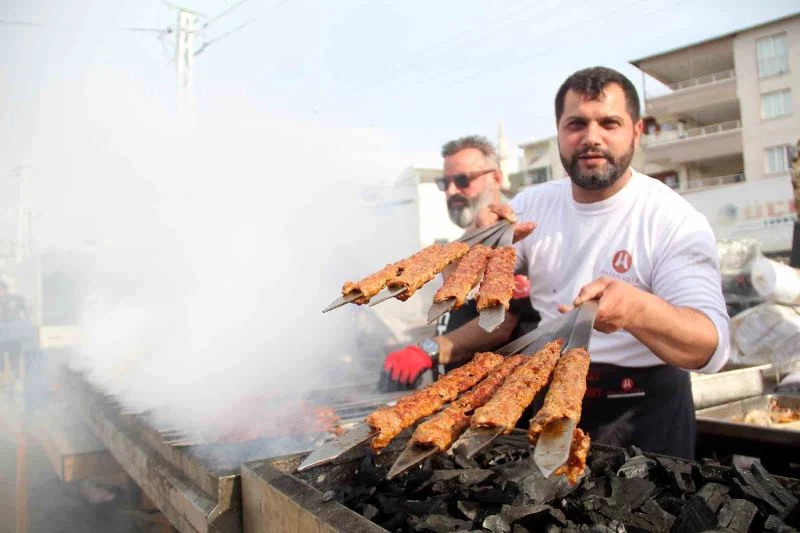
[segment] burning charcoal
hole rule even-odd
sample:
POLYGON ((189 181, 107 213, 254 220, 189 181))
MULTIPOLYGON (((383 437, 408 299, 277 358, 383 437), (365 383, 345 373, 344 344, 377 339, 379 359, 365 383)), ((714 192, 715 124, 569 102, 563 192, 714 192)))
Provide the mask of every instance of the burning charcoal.
POLYGON ((667 512, 663 509, 653 500, 648 500, 640 507, 641 516, 652 526, 651 531, 658 532, 668 532, 676 519, 673 515, 667 512))
POLYGON ((657 499, 658 505, 667 512, 675 516, 679 515, 685 503, 683 499, 672 496, 663 496, 657 499))
POLYGON ((511 533, 512 529, 510 525, 499 515, 490 515, 483 521, 482 526, 483 528, 488 529, 493 533, 511 533))
POLYGON ((472 530, 472 522, 457 519, 444 515, 427 515, 415 525, 415 531, 430 531, 436 533, 449 533, 459 529, 464 530, 472 530))
POLYGON ((406 491, 411 492, 417 490, 426 484, 426 482, 433 476, 433 471, 429 469, 421 469, 419 470, 413 470, 400 478, 401 482, 404 482, 406 491))
POLYGON ((706 531, 717 527, 717 518, 704 499, 697 495, 692 495, 686 502, 672 529, 676 533, 693 533, 706 531))
POLYGON ((465 517, 471 520, 475 520, 479 507, 476 503, 468 501, 458 501, 457 504, 458 509, 462 512, 465 517))
POLYGON ((770 515, 765 522, 763 527, 763 531, 769 532, 780 533, 791 533, 798 531, 795 528, 788 526, 785 522, 775 515, 770 515))
POLYGON ((446 512, 447 503, 442 497, 435 497, 424 501, 416 500, 407 500, 402 504, 404 509, 411 515, 420 516, 438 514, 446 512))
POLYGON ((475 469, 480 468, 479 463, 474 459, 470 458, 468 459, 459 455, 453 455, 453 460, 457 466, 463 469, 475 469))
POLYGON ((455 468, 455 464, 451 457, 444 455, 438 454, 431 457, 431 465, 434 470, 451 470, 455 468))
MULTIPOLYGON (((766 485, 768 482, 764 476, 765 471, 759 474, 759 479, 750 471, 735 467, 735 470, 737 478, 733 480, 738 493, 757 504, 765 515, 776 514, 780 519, 785 519, 796 505, 798 500, 786 491, 782 496, 787 501, 781 501, 773 492, 773 486, 766 485), (760 481, 764 479, 764 484, 760 481)), ((784 490, 770 475, 770 478, 774 484, 780 487, 779 491, 784 490)))
POLYGON ((618 470, 617 475, 626 478, 646 478, 650 472, 656 465, 655 461, 642 455, 638 455, 626 461, 618 470))
POLYGON ((750 469, 754 476, 759 482, 763 486, 781 502, 784 506, 784 510, 778 515, 785 519, 798 504, 798 499, 772 476, 767 471, 758 461, 751 465, 750 469))
POLYGON ((755 504, 747 500, 739 499, 732 499, 724 505, 718 514, 719 526, 730 530, 737 533, 747 533, 758 510, 755 504))
POLYGON ((614 477, 610 479, 611 491, 611 499, 615 500, 618 505, 627 507, 633 510, 637 509, 656 491, 656 485, 652 482, 648 480, 639 478, 626 478, 614 477))
MULTIPOLYGON (((515 524, 512 529, 512 533, 532 533, 532 531, 519 524, 515 524)), ((551 532, 550 528, 544 531, 547 533, 561 533, 562 530, 560 528, 551 532)))
POLYGON ((470 486, 480 484, 496 474, 492 470, 474 469, 469 470, 456 470, 460 473, 458 477, 459 482, 464 486, 470 486))
POLYGON ((697 495, 703 498, 711 509, 715 514, 724 503, 729 499, 727 496, 730 490, 728 486, 717 484, 719 483, 707 483, 698 491, 697 495))
POLYGON ((333 490, 328 490, 323 494, 322 499, 323 502, 327 502, 335 498, 337 493, 333 490))
POLYGON ((664 457, 658 457, 657 461, 667 472, 673 481, 676 488, 683 492, 695 492, 694 483, 691 476, 692 472, 691 464, 664 457))
POLYGON ((512 506, 504 505, 501 510, 500 516, 508 523, 513 525, 515 523, 523 519, 527 519, 547 513, 551 508, 547 505, 538 504, 540 505, 532 505, 512 506))
POLYGON ((707 459, 702 462, 704 463, 697 465, 697 473, 702 480, 702 481, 707 483, 712 482, 719 483, 725 485, 730 485, 731 479, 730 468, 722 466, 718 462, 707 459))
POLYGON ((606 468, 610 468, 613 472, 617 472, 626 459, 625 455, 622 450, 601 450, 593 448, 588 461, 590 469, 593 473, 602 473, 606 468))
POLYGON ((388 515, 392 515, 399 514, 402 508, 402 499, 398 497, 388 497, 379 493, 377 496, 377 502, 378 506, 382 513, 388 515))
POLYGON ((373 520, 377 516, 379 512, 378 508, 370 504, 366 504, 361 512, 362 516, 369 520, 373 520))
POLYGON ((606 497, 611 495, 608 478, 604 476, 584 483, 584 490, 583 497, 606 497))
POLYGON ((515 484, 507 484, 504 490, 498 487, 470 487, 468 492, 470 500, 477 502, 484 503, 509 504, 513 502, 519 491, 515 484))

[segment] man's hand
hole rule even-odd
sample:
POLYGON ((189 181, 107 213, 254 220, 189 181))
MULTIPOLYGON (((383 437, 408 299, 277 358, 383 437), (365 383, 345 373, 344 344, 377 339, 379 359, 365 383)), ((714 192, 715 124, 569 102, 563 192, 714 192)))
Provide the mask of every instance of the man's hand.
MULTIPOLYGON (((621 329, 630 329, 633 322, 640 313, 643 303, 643 297, 646 293, 625 282, 612 278, 603 276, 583 287, 573 302, 573 306, 577 306, 588 300, 598 300, 598 310, 595 321, 594 328, 602 333, 612 333, 621 329)), ((573 307, 561 305, 558 311, 567 312, 573 307)))
POLYGON ((489 206, 479 210, 476 215, 474 225, 475 228, 481 228, 491 226, 503 218, 515 223, 514 242, 518 242, 532 233, 536 227, 536 223, 532 222, 517 222, 517 217, 510 205, 506 204, 490 204, 489 206))
POLYGON ((425 370, 432 368, 433 362, 430 356, 417 345, 411 345, 391 353, 386 357, 378 385, 379 390, 385 392, 412 389, 425 370))

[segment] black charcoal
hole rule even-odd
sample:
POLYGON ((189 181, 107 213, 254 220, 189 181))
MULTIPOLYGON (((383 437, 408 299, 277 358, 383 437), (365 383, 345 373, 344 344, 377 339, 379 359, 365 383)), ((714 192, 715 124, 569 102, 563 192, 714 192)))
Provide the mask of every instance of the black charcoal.
POLYGON ((707 531, 717 527, 717 519, 715 514, 710 508, 704 499, 697 495, 693 495, 687 500, 673 526, 672 531, 676 533, 697 533, 707 531))
POLYGON ((730 530, 737 533, 747 533, 758 511, 757 506, 751 502, 743 499, 730 499, 722 508, 717 515, 718 517, 719 526, 730 530))
POLYGON ((652 482, 648 480, 639 478, 624 478, 614 477, 610 479, 611 491, 611 499, 621 506, 625 506, 633 510, 637 509, 656 491, 656 485, 652 482))

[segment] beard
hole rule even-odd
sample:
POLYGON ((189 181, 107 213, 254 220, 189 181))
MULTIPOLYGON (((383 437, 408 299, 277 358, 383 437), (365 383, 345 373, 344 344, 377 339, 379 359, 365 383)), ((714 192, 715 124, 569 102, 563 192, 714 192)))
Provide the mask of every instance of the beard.
POLYGON ((447 199, 448 214, 452 222, 461 228, 467 228, 472 224, 478 211, 482 208, 488 206, 491 202, 491 193, 488 187, 476 197, 470 198, 460 194, 455 194, 447 199))
POLYGON ((587 190, 601 190, 613 184, 623 175, 630 165, 634 154, 635 147, 633 141, 628 151, 615 158, 609 151, 591 147, 586 147, 575 152, 569 160, 560 154, 561 161, 571 180, 577 186, 587 190), (585 171, 580 171, 580 157, 589 153, 600 153, 607 161, 605 168, 598 168, 585 171))

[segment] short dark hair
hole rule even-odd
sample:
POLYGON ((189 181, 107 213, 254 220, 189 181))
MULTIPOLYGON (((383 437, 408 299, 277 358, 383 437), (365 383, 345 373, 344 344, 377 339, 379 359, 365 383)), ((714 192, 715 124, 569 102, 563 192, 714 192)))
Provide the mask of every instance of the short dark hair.
POLYGON ((621 86, 625 95, 627 109, 634 123, 638 122, 640 115, 640 107, 639 98, 636 88, 628 78, 619 72, 610 68, 597 66, 580 70, 574 73, 566 79, 558 90, 555 100, 556 123, 559 122, 564 110, 564 100, 568 91, 572 90, 583 96, 593 100, 598 99, 607 85, 615 83, 621 86))
POLYGON ((498 166, 498 158, 496 150, 494 146, 486 137, 477 135, 466 136, 450 141, 443 145, 441 152, 442 157, 448 157, 468 148, 473 148, 478 150, 488 159, 494 164, 498 166))

